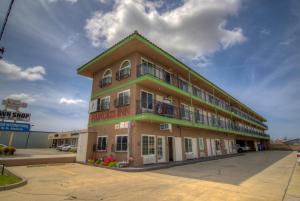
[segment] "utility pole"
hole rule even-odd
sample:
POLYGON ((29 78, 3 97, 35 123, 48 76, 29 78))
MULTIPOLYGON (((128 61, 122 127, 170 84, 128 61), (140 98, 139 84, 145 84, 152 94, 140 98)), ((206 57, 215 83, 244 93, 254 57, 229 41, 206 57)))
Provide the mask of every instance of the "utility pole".
POLYGON ((14 0, 11 0, 8 10, 6 14, 6 16, 1 29, 0 40, 1 41, 4 31, 8 18, 13 4, 14 2, 14 0))
MULTIPOLYGON (((3 22, 0 34, 0 42, 3 36, 4 32, 8 19, 9 16, 12 8, 12 6, 14 2, 14 0, 11 0, 9 6, 9 8, 8 8, 4 22, 3 22)), ((2 59, 2 55, 4 54, 5 49, 6 48, 2 47, 0 49, 0 59, 2 59)))

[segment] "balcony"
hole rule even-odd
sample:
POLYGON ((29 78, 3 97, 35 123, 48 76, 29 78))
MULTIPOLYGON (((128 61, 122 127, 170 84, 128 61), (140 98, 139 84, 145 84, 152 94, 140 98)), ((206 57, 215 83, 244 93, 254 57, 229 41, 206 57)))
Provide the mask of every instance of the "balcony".
POLYGON ((149 102, 149 100, 145 101, 138 100, 136 103, 137 109, 137 114, 149 113, 153 113, 161 116, 183 120, 191 122, 197 124, 208 126, 212 128, 219 128, 224 129, 230 131, 235 131, 255 135, 266 137, 269 137, 269 135, 239 125, 238 123, 234 122, 221 120, 221 118, 213 114, 211 117, 201 114, 197 111, 192 111, 188 109, 181 107, 177 107, 171 104, 172 103, 167 103, 155 100, 149 102))
POLYGON ((112 82, 112 77, 107 77, 103 78, 101 81, 100 79, 99 87, 102 88, 111 84, 112 82))
POLYGON ((152 65, 141 64, 137 66, 137 77, 139 77, 145 75, 150 75, 156 78, 176 87, 188 93, 191 93, 205 102, 214 105, 231 113, 233 113, 239 116, 240 117, 248 120, 258 124, 264 127, 264 128, 268 129, 267 125, 266 125, 260 121, 253 117, 239 110, 239 109, 229 105, 230 104, 226 102, 199 88, 193 85, 189 85, 188 82, 162 69, 156 67, 152 65))

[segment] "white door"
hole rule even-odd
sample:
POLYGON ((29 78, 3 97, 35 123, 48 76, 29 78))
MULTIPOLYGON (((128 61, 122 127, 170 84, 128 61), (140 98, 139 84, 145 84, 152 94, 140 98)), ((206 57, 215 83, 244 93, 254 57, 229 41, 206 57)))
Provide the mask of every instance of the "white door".
POLYGON ((233 153, 233 149, 231 140, 228 140, 229 153, 232 154, 233 153))
POLYGON ((197 142, 197 138, 192 138, 192 147, 194 158, 198 158, 198 149, 197 142))
POLYGON ((175 137, 175 161, 182 161, 182 138, 180 137, 175 137))
POLYGON ((156 143, 155 136, 153 135, 142 135, 142 152, 143 164, 151 164, 156 163, 156 143))
POLYGON ((226 154, 229 154, 230 153, 229 144, 229 140, 224 140, 225 147, 226 151, 226 154))
POLYGON ((206 139, 207 148, 207 152, 208 156, 212 156, 212 153, 211 142, 209 138, 206 139))
POLYGON ((80 133, 79 135, 77 148, 76 161, 79 162, 85 163, 87 160, 87 151, 88 137, 88 133, 80 133))
POLYGON ((165 153, 165 137, 161 136, 158 136, 157 139, 157 159, 158 163, 164 162, 166 161, 165 158, 166 158, 165 155, 166 151, 165 153))
POLYGON ((216 146, 215 139, 211 139, 212 155, 215 156, 216 156, 217 152, 216 154, 216 146))
POLYGON ((254 141, 255 149, 257 152, 258 150, 258 145, 257 141, 254 141))

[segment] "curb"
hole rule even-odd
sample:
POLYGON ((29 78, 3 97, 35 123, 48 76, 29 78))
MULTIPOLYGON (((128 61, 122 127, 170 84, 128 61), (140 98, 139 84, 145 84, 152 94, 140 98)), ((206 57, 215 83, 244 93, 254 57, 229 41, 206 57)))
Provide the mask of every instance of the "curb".
POLYGON ((4 170, 6 171, 8 175, 12 175, 17 177, 21 179, 21 181, 13 184, 3 185, 5 186, 0 186, 0 191, 9 190, 21 187, 27 184, 27 180, 24 177, 20 176, 17 175, 10 170, 6 169, 4 170))

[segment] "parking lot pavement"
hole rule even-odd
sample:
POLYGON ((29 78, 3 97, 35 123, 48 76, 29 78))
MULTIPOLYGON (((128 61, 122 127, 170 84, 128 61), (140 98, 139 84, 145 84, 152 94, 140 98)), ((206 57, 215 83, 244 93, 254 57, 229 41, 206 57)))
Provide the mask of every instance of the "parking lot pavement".
POLYGON ((198 200, 231 200, 265 200, 269 201, 286 199, 292 200, 296 200, 300 192, 300 188, 297 188, 300 171, 299 167, 295 165, 295 153, 280 151, 268 151, 266 152, 248 153, 243 156, 193 164, 161 170, 147 172, 129 173, 77 164, 52 165, 33 167, 11 167, 10 169, 28 179, 28 185, 17 189, 6 191, 0 193, 0 200, 11 201, 16 201, 20 200, 24 201, 77 200, 120 200, 124 201, 141 200, 189 200, 193 201, 198 200))

